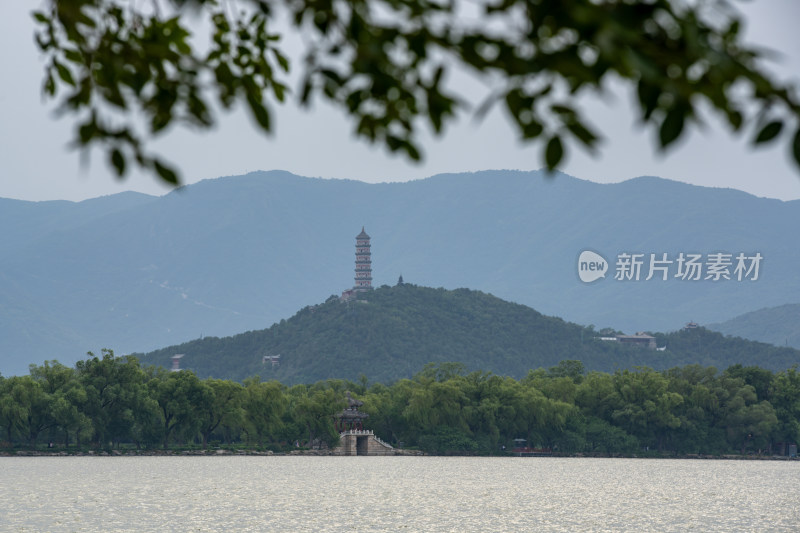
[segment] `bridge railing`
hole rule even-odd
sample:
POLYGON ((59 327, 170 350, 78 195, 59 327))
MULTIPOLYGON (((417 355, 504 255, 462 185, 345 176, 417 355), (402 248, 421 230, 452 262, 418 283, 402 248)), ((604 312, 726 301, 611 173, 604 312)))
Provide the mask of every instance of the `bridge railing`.
POLYGON ((356 436, 370 436, 380 444, 390 449, 393 449, 393 446, 373 434, 375 433, 371 430, 347 430, 340 433, 340 437, 344 437, 349 435, 356 436))

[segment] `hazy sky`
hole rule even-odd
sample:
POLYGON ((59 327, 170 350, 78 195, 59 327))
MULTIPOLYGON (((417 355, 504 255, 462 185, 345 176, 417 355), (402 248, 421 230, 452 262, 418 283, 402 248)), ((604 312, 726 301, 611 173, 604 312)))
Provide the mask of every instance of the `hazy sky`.
MULTIPOLYGON (((290 104, 276 111, 276 133, 268 138, 256 132, 243 112, 226 115, 213 133, 200 134, 177 129, 150 146, 178 166, 186 183, 258 170, 284 169, 305 176, 355 179, 369 182, 414 180, 439 173, 499 169, 533 170, 541 167, 541 147, 519 143, 506 118, 498 110, 479 124, 466 116, 446 130, 444 138, 425 142, 426 159, 422 164, 412 164, 352 137, 352 126, 339 111, 319 106, 308 112, 290 104)), ((130 190, 162 195, 167 190, 150 177, 134 173, 121 182, 114 178, 98 151, 87 166, 82 166, 79 154, 66 148, 74 129, 68 119, 55 120, 52 116, 53 105, 43 103, 40 90, 43 64, 33 42, 33 25, 29 12, 33 2, 7 1, 0 22, 0 66, 3 80, 0 90, 0 197, 34 200, 68 199, 77 200, 130 190)), ((733 137, 713 119, 704 133, 695 131, 677 148, 662 156, 654 148, 652 132, 640 130, 630 109, 631 94, 621 91, 585 106, 593 125, 606 136, 599 157, 593 158, 575 148, 561 170, 580 178, 601 182, 616 182, 647 174, 705 186, 738 188, 756 195, 790 200, 800 198, 800 172, 792 166, 785 140, 778 146, 753 151, 743 137, 733 137)), ((800 85, 800 39, 796 26, 800 16, 799 0, 758 0, 737 3, 747 15, 746 35, 748 42, 765 45, 782 53, 773 70, 800 85)))

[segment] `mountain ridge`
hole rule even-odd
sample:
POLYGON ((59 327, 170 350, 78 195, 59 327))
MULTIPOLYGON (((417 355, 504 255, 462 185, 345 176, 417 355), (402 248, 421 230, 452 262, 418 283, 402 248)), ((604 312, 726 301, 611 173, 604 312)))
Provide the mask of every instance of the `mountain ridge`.
POLYGON ((784 228, 800 226, 800 202, 757 198, 741 191, 724 192, 658 178, 599 184, 560 174, 553 178, 543 172, 497 171, 439 175, 421 180, 372 184, 357 181, 298 177, 284 170, 205 180, 158 197, 132 195, 84 203, 28 204, 0 210, 0 221, 15 230, 0 238, 5 253, 0 259, 1 373, 24 372, 28 363, 55 358, 70 363, 87 351, 108 347, 123 353, 147 351, 203 335, 222 336, 267 327, 333 292, 337 294, 353 284, 353 237, 363 225, 372 236, 375 285, 392 284, 401 273, 408 282, 450 289, 468 286, 573 322, 627 330, 674 330, 690 320, 716 323, 758 307, 778 305, 800 290, 794 271, 800 252, 785 246, 784 228), (589 285, 578 281, 576 259, 581 249, 598 249, 612 264, 616 252, 763 252, 763 278, 756 283, 614 282, 613 276, 589 285))
POLYGON ((737 335, 749 339, 781 346, 791 346, 795 348, 800 348, 800 304, 786 304, 779 306, 762 308, 743 314, 721 323, 708 324, 708 328, 729 335, 737 335))

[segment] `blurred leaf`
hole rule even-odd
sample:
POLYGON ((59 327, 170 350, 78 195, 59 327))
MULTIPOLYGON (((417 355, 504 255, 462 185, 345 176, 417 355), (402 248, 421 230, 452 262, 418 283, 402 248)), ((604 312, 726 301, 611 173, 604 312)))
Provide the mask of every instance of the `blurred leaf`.
POLYGON ((111 152, 110 160, 112 165, 115 169, 118 176, 122 177, 125 173, 125 169, 126 163, 125 158, 118 148, 114 148, 111 152))
POLYGON ((157 160, 153 160, 153 165, 159 177, 164 181, 172 185, 178 186, 180 182, 176 172, 171 168, 165 165, 156 159, 157 160))
POLYGON ((64 55, 66 59, 74 63, 83 64, 83 57, 79 51, 68 49, 64 51, 64 55))
POLYGON ((571 122, 567 124, 567 129, 587 147, 592 147, 597 140, 597 136, 582 124, 578 122, 571 122))
POLYGON ((87 145, 90 141, 95 135, 97 128, 95 121, 91 120, 92 121, 81 124, 78 129, 80 144, 87 145))
POLYGON ((765 125, 758 133, 753 142, 755 144, 760 144, 771 141, 773 139, 778 136, 781 131, 783 126, 783 122, 779 120, 775 120, 765 125))
POLYGON ((638 86, 638 94, 641 107, 643 112, 642 116, 645 121, 650 119, 653 112, 656 108, 660 94, 659 90, 641 81, 638 86))
POLYGON ((682 132, 684 125, 684 113, 682 109, 677 107, 672 107, 668 112, 664 120, 661 125, 659 132, 659 139, 661 147, 664 148, 668 146, 678 138, 682 132))
POLYGON ((575 110, 569 106, 558 104, 554 104, 550 106, 553 111, 558 114, 566 116, 575 116, 575 110))
POLYGON ((286 86, 278 82, 273 81, 271 85, 276 98, 279 102, 283 102, 285 99, 285 93, 287 89, 286 86))
POLYGON ((728 110, 727 109, 726 113, 729 122, 735 131, 738 131, 741 127, 743 123, 743 115, 737 110, 732 108, 728 110))
POLYGON ((798 166, 800 166, 800 126, 793 137, 792 151, 794 159, 798 166))
MULTIPOLYGON (((463 87, 451 82, 446 93, 438 84, 454 69, 472 70, 492 90, 501 91, 519 137, 543 142, 542 158, 550 169, 561 161, 569 142, 593 147, 600 136, 586 126, 575 99, 582 90, 604 91, 610 75, 638 92, 634 105, 648 128, 658 129, 658 143, 665 148, 681 137, 696 105, 722 116, 736 130, 759 123, 754 144, 768 143, 779 137, 783 123, 795 126, 800 120, 800 102, 793 82, 777 82, 762 66, 766 53, 742 42, 741 15, 723 9, 713 25, 679 0, 630 0, 623 2, 576 2, 501 0, 482 7, 485 22, 461 27, 455 2, 388 1, 385 13, 363 1, 301 0, 284 3, 292 29, 304 32, 305 59, 301 63, 299 101, 306 107, 321 97, 344 110, 360 136, 413 159, 421 158, 417 145, 420 123, 439 133, 468 105, 463 87), (761 127, 755 109, 767 109, 780 119, 761 127), (531 31, 520 30, 520 15, 532 23, 531 31)), ((44 6, 35 13, 35 43, 44 56, 43 95, 60 98, 58 110, 80 125, 89 113, 97 113, 92 125, 83 124, 76 132, 79 146, 100 145, 115 168, 114 148, 151 172, 157 171, 152 159, 141 151, 139 129, 151 138, 172 123, 207 129, 215 124, 210 108, 247 104, 260 129, 271 132, 270 102, 284 102, 289 92, 285 81, 274 73, 288 73, 290 65, 277 33, 268 32, 276 16, 267 0, 241 0, 233 10, 218 0, 174 0, 175 9, 161 13, 147 2, 122 2, 115 0, 43 0, 44 6), (207 52, 194 49, 190 28, 212 28, 207 52), (109 144, 109 132, 99 131, 97 124, 113 124, 133 134, 109 144), (201 20, 189 19, 189 10, 201 20), (58 95, 58 88, 73 88, 58 95)), ((488 97, 475 115, 482 116, 496 97, 488 97)))
POLYGON ((248 93, 247 100, 253 115, 263 131, 268 132, 270 131, 271 125, 270 116, 268 111, 264 105, 257 98, 251 94, 248 93))
POLYGON ((555 135, 549 140, 546 147, 545 158, 548 170, 554 170, 562 160, 564 152, 562 142, 559 136, 555 135))
POLYGON ((288 60, 286 56, 281 53, 278 49, 272 48, 272 52, 276 60, 284 72, 289 72, 290 65, 288 60))
POLYGON ((43 89, 44 93, 50 96, 54 96, 56 92, 56 86, 55 81, 52 75, 48 73, 46 77, 44 82, 43 89))

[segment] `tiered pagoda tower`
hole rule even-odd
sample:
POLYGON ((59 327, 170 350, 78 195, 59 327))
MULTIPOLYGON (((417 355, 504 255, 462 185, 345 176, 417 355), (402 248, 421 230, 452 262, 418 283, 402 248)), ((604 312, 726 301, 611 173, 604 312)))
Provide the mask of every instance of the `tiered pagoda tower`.
POLYGON ((358 291, 368 291, 372 289, 371 280, 372 282, 371 255, 370 237, 365 231, 363 226, 360 234, 356 236, 355 284, 353 290, 358 291))

